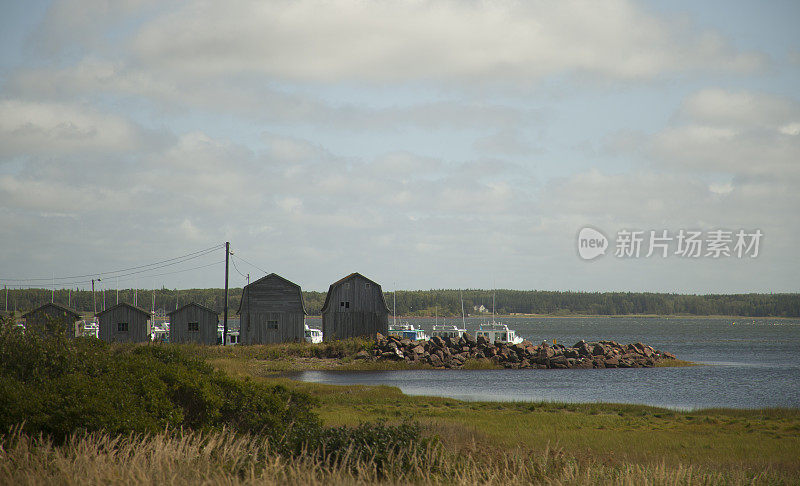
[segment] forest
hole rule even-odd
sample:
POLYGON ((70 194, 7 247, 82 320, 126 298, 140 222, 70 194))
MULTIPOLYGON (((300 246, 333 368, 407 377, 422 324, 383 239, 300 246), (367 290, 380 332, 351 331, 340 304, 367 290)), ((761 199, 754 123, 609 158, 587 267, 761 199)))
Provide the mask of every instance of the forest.
MULTIPOLYGON (((497 315, 532 314, 561 316, 578 315, 722 315, 756 317, 800 317, 800 294, 792 293, 757 294, 710 294, 704 295, 628 292, 585 292, 518 290, 443 289, 439 290, 398 290, 396 294, 396 315, 413 317, 426 316, 461 316, 461 294, 465 315, 475 315, 492 312, 493 296, 497 315)), ((84 313, 98 312, 119 302, 129 302, 147 310, 163 309, 168 312, 193 301, 219 311, 223 311, 224 289, 133 289, 97 291, 93 293, 89 290, 32 288, 28 289, 6 289, 3 297, 6 311, 26 312, 52 300, 84 313)), ((304 291, 303 296, 308 315, 319 315, 325 299, 326 292, 304 291)), ((242 288, 229 289, 228 306, 230 316, 237 315, 242 288)), ((392 292, 385 292, 385 299, 391 315, 394 304, 392 292)))

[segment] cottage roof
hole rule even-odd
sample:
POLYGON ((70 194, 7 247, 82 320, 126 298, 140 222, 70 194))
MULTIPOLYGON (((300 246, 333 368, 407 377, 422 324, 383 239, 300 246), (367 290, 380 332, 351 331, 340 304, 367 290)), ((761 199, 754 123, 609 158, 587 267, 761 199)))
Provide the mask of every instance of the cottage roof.
POLYGON ((81 314, 74 310, 70 308, 60 304, 50 302, 52 303, 47 303, 35 309, 30 311, 21 317, 26 318, 29 316, 46 308, 51 307, 55 309, 66 313, 73 316, 76 320, 80 318, 81 314))
POLYGON ((305 307, 304 299, 302 293, 301 287, 297 284, 275 273, 271 273, 247 285, 243 289, 242 294, 237 311, 239 315, 241 312, 242 303, 244 300, 244 295, 248 288, 266 280, 276 278, 292 286, 296 287, 299 293, 301 306, 304 315, 308 314, 305 307))
POLYGON ((350 280, 356 277, 360 277, 365 280, 376 286, 379 290, 381 300, 388 313, 388 306, 386 303, 380 284, 379 284, 357 272, 354 272, 347 276, 346 276, 330 285, 328 293, 326 295, 325 301, 321 310, 322 313, 328 308, 329 304, 330 297, 334 288, 349 280, 350 280))
POLYGON ((219 315, 219 312, 201 304, 195 302, 191 302, 184 305, 179 308, 166 314, 170 316, 183 310, 191 306, 197 307, 204 310, 214 314, 219 315))
POLYGON ((144 314, 150 318, 151 313, 141 308, 128 303, 122 302, 106 309, 106 310, 100 312, 95 315, 100 316, 111 311, 120 307, 126 307, 133 310, 144 314))

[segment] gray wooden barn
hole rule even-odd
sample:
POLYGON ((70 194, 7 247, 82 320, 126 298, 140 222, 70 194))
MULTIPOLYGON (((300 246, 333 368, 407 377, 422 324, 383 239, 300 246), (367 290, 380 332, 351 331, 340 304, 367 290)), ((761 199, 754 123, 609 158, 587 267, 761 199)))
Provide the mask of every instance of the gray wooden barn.
POLYGON ((119 303, 97 314, 99 321, 99 338, 108 342, 146 342, 151 340, 151 331, 150 312, 127 303, 119 303))
POLYGON ((76 336, 77 322, 81 319, 81 315, 76 311, 65 306, 55 303, 47 303, 23 315, 26 331, 48 334, 64 333, 68 337, 74 338, 76 336))
POLYGON ((322 309, 323 333, 323 340, 328 341, 363 336, 373 336, 377 333, 388 334, 388 317, 389 311, 380 285, 358 273, 353 273, 332 284, 329 289, 322 309))
POLYGON ((217 344, 218 340, 218 334, 219 312, 213 310, 200 304, 193 302, 183 306, 178 309, 168 313, 170 325, 169 330, 169 340, 173 343, 197 343, 209 345, 217 344))
POLYGON ((245 286, 243 290, 239 308, 240 320, 240 344, 261 344, 287 342, 295 341, 300 342, 304 341, 304 325, 306 312, 300 286, 276 274, 272 273, 245 286))

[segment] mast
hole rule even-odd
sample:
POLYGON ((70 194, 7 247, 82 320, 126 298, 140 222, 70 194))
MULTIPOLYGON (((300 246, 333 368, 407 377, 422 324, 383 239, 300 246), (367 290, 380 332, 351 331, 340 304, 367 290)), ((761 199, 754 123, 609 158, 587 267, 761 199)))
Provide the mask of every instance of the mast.
POLYGON ((462 312, 462 324, 464 330, 465 328, 465 315, 464 311, 463 294, 462 290, 460 289, 461 308, 462 312))
POLYGON ((495 321, 495 305, 496 289, 493 289, 492 311, 492 322, 494 325, 495 321))
POLYGON ((397 328, 396 327, 396 285, 395 283, 395 288, 393 294, 393 327, 397 328))

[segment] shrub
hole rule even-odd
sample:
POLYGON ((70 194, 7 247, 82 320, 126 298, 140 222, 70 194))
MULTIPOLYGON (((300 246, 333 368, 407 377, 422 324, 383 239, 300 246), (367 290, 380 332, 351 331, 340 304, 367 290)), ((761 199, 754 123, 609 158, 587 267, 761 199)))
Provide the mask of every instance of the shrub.
POLYGON ((257 433, 277 438, 290 437, 297 424, 319 429, 319 420, 311 410, 312 400, 308 396, 277 386, 268 386, 249 381, 230 378, 175 346, 155 345, 110 345, 92 338, 67 339, 62 337, 43 337, 32 333, 24 335, 4 325, 0 331, 0 430, 25 422, 23 428, 26 433, 44 433, 58 441, 75 431, 107 431, 111 433, 153 433, 168 428, 216 429, 226 427, 239 431, 257 433))

